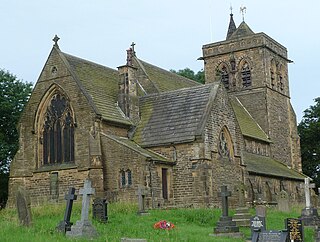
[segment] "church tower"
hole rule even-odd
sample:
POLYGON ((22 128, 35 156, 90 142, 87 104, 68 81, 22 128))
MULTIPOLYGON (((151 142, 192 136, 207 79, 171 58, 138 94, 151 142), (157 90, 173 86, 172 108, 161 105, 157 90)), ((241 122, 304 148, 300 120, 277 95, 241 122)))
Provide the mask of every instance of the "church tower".
POLYGON ((236 96, 247 110, 269 137, 272 143, 270 144, 271 150, 270 156, 275 159, 281 161, 291 167, 301 171, 301 163, 299 138, 297 132, 296 117, 290 102, 290 98, 288 72, 288 65, 291 61, 288 58, 286 48, 264 33, 254 33, 244 20, 237 28, 235 25, 232 14, 230 14, 230 21, 228 30, 226 40, 221 41, 209 44, 203 46, 203 56, 205 73, 206 79, 206 83, 218 82, 222 82, 228 92, 232 96, 236 96))

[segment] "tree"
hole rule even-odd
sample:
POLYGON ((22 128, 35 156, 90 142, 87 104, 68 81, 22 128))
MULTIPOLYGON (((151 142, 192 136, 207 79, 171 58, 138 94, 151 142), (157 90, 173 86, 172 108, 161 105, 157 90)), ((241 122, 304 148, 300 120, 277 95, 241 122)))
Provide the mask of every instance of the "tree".
POLYGON ((10 163, 17 151, 19 146, 19 136, 16 127, 17 125, 24 106, 28 100, 31 93, 32 87, 32 83, 25 83, 19 80, 15 76, 11 74, 7 71, 0 69, 0 180, 1 184, 0 189, 0 209, 7 200, 8 175, 10 163))
POLYGON ((304 111, 304 115, 301 121, 298 126, 298 130, 300 138, 301 148, 302 168, 304 173, 312 178, 318 187, 320 187, 320 97, 314 99, 315 101, 315 105, 311 106, 304 111))
POLYGON ((203 70, 198 71, 195 75, 195 72, 189 68, 184 68, 186 69, 178 70, 180 71, 170 70, 171 72, 185 77, 198 82, 204 84, 205 82, 205 75, 203 70))

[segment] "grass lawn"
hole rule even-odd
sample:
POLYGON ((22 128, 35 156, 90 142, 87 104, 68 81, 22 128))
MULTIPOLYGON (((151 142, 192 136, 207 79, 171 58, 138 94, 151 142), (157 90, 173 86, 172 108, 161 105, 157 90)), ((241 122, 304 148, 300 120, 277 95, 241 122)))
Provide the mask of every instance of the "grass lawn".
MULTIPOLYGON (((192 242, 201 241, 234 242, 243 241, 250 236, 250 228, 239 228, 244 235, 244 239, 239 239, 224 237, 212 237, 208 235, 213 233, 213 229, 221 214, 220 210, 216 209, 184 209, 162 210, 150 210, 150 215, 140 216, 137 215, 137 206, 130 204, 121 204, 109 204, 108 210, 109 216, 109 223, 103 224, 93 220, 93 224, 96 228, 100 236, 93 241, 120 242, 120 238, 143 238, 149 241, 188 241, 192 242), (175 228, 169 231, 165 230, 154 229, 153 224, 161 220, 166 220, 174 223, 175 228)), ((20 242, 40 242, 73 241, 88 241, 85 239, 71 239, 67 238, 62 234, 56 232, 55 228, 59 222, 63 219, 64 213, 65 205, 49 205, 45 206, 32 208, 32 213, 33 225, 28 228, 20 226, 15 209, 5 209, 0 211, 0 241, 20 242)), ((284 219, 290 217, 299 217, 301 209, 294 209, 289 213, 279 212, 273 209, 268 209, 266 221, 268 230, 279 230, 284 229, 284 219)), ((75 222, 80 219, 81 207, 79 202, 74 205, 71 221, 75 222)), ((313 236, 313 229, 309 228, 305 228, 305 242, 314 241, 313 236)))

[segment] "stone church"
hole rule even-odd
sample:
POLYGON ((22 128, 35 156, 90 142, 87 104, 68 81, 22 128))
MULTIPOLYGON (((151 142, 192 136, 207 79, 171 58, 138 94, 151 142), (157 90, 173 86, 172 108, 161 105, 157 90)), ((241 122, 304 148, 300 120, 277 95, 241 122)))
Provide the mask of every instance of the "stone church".
POLYGON ((148 63, 138 58, 133 45, 127 52, 126 63, 115 70, 63 52, 58 45, 58 36, 54 40, 54 44, 19 123, 20 145, 19 150, 11 164, 8 205, 14 205, 16 189, 21 185, 29 192, 32 204, 62 201, 69 187, 81 188, 86 178, 91 179, 97 197, 105 197, 109 202, 126 201, 137 202, 137 187, 144 188, 147 206, 155 208, 170 207, 220 206, 218 195, 221 185, 227 185, 232 192, 231 204, 236 204, 238 191, 243 189, 247 203, 252 204, 257 201, 275 204, 280 191, 285 190, 289 195, 292 202, 300 202, 303 195, 299 187, 305 177, 302 173, 299 141, 295 114, 290 102, 288 63, 287 49, 264 33, 254 33, 244 21, 236 27, 231 13, 226 40, 202 46, 203 56, 198 58, 204 62, 205 81, 204 85, 175 74, 148 63))

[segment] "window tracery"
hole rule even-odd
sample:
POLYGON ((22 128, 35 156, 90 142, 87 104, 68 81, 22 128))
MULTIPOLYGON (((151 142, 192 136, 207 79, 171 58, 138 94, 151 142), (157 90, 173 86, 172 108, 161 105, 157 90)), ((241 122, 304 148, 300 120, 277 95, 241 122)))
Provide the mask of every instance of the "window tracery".
POLYGON ((241 74, 242 84, 244 88, 249 87, 252 85, 251 74, 250 66, 249 66, 248 62, 244 62, 244 63, 241 69, 241 74))
POLYGON ((57 164, 74 162, 74 122, 71 108, 68 101, 60 92, 56 92, 51 98, 47 107, 44 115, 44 119, 42 125, 42 135, 40 145, 43 147, 40 147, 42 151, 42 165, 48 165, 57 164))
POLYGON ((230 160, 234 159, 233 158, 233 145, 230 134, 229 133, 226 127, 224 127, 221 131, 219 135, 218 148, 218 152, 221 158, 226 158, 230 160))

